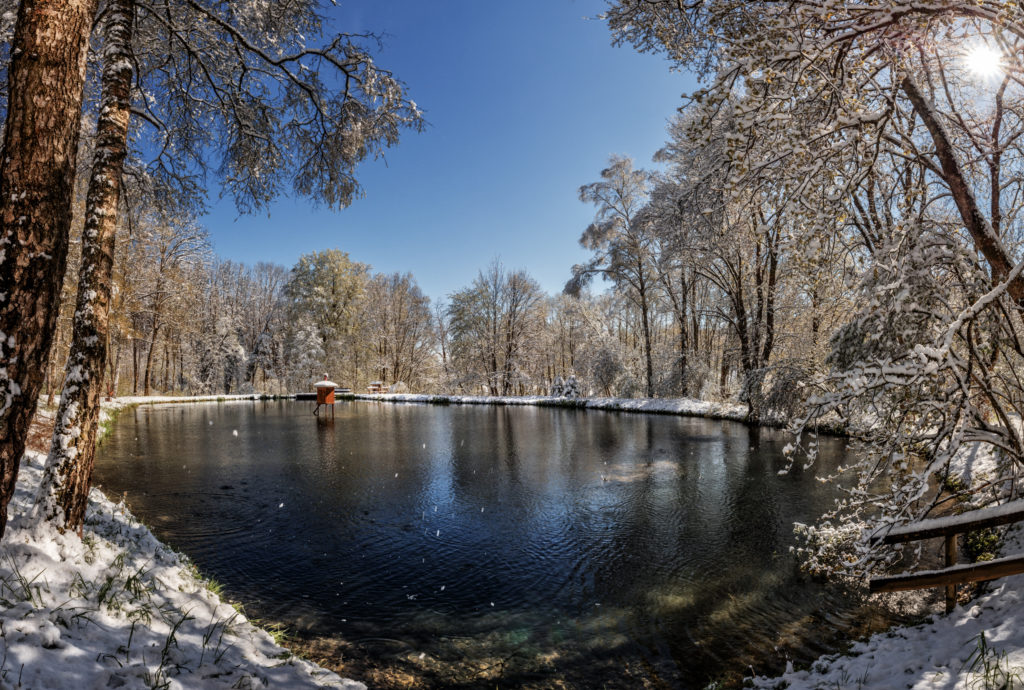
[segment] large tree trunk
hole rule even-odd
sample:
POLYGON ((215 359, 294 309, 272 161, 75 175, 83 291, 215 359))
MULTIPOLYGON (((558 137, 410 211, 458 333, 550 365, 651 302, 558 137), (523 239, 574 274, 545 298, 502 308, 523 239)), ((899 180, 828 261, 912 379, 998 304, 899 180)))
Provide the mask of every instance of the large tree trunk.
POLYGON ((97 0, 24 0, 20 3, 10 55, 8 109, 0 168, 0 537, 6 528, 8 503, 12 497, 31 419, 34 414, 59 309, 59 297, 66 264, 88 42, 97 0))
POLYGON ((65 379, 40 495, 39 509, 46 519, 57 519, 62 509, 66 529, 80 530, 83 524, 91 481, 107 350, 113 260, 123 164, 127 149, 132 74, 131 47, 134 0, 109 0, 104 28, 104 61, 102 79, 102 102, 97 124, 97 140, 87 195, 81 262, 71 344, 65 371, 65 379))

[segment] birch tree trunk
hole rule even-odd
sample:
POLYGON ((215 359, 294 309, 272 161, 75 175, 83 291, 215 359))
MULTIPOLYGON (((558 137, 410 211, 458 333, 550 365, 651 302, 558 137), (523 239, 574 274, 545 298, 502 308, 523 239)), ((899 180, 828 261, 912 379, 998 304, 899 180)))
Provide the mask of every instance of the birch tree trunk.
POLYGON ((86 200, 86 214, 82 245, 82 254, 71 344, 65 371, 65 377, 38 507, 45 518, 55 520, 63 512, 65 529, 80 530, 84 520, 93 469, 98 422, 107 352, 112 271, 123 162, 126 156, 132 80, 131 43, 135 0, 109 0, 105 13, 101 108, 97 124, 97 141, 86 200))
POLYGON ((66 264, 88 42, 97 0, 24 0, 20 3, 11 50, 8 111, 0 167, 0 537, 6 528, 8 503, 14 492, 20 460, 25 447, 29 424, 34 414, 59 310, 59 296, 66 264))

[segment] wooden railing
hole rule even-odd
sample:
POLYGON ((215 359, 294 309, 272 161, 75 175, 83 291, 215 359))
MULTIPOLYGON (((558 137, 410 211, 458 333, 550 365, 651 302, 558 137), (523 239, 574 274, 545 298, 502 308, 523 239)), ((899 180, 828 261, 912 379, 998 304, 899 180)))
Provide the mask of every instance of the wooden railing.
POLYGON ((1024 554, 1015 555, 984 562, 957 565, 957 534, 1004 525, 1024 520, 1024 499, 997 506, 971 511, 964 514, 930 519, 894 528, 877 540, 887 545, 940 537, 945 538, 945 568, 941 569, 874 578, 870 582, 870 592, 901 591, 934 587, 945 587, 945 604, 947 613, 952 612, 956 602, 956 585, 971 582, 990 580, 1016 574, 1024 573, 1024 554))

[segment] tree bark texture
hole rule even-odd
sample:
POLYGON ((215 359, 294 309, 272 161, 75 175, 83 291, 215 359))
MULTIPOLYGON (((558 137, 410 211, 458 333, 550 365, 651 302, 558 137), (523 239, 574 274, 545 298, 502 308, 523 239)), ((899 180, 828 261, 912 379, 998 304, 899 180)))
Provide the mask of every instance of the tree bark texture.
POLYGON ((684 396, 688 395, 687 381, 688 347, 687 320, 688 302, 688 289, 686 276, 684 270, 679 268, 679 288, 678 293, 672 283, 672 277, 669 271, 662 273, 661 279, 663 283, 666 295, 668 296, 679 325, 679 360, 680 394, 684 396))
POLYGON ((6 528, 8 503, 13 494, 30 421, 35 411, 58 314, 60 292, 66 265, 88 43, 97 0, 24 0, 20 3, 11 52, 8 111, 0 167, 0 537, 6 528))
POLYGON ((147 351, 144 370, 143 395, 149 397, 151 390, 150 383, 151 379, 152 361, 152 357, 159 333, 160 328, 162 324, 159 321, 161 315, 158 307, 153 314, 153 318, 154 324, 150 334, 150 340, 147 351))
POLYGON ((646 286, 641 282, 640 297, 640 303, 641 311, 645 361, 646 395, 649 399, 654 397, 653 376, 652 341, 649 314, 650 307, 648 303, 646 286))
POLYGON ((131 45, 135 0, 109 0, 105 13, 101 108, 97 123, 97 140, 86 199, 86 213, 78 289, 71 342, 59 408, 41 490, 45 518, 56 519, 62 508, 65 528, 77 531, 83 525, 91 482, 107 351, 112 274, 123 165, 126 155, 130 113, 132 74, 131 45))

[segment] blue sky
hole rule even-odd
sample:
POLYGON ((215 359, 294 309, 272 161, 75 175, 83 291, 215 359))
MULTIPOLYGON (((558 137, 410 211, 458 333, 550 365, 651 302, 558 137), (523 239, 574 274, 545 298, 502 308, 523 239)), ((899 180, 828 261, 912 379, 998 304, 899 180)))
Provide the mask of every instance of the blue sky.
POLYGON ((525 268, 548 292, 559 292, 574 265, 589 256, 577 243, 594 210, 577 199, 577 187, 597 179, 610 154, 632 155, 644 167, 665 140, 665 126, 686 93, 696 89, 691 77, 670 71, 665 59, 611 46, 607 25, 593 18, 605 8, 604 0, 436 0, 342 0, 335 10, 335 31, 386 33, 385 44, 376 61, 404 81, 430 124, 423 133, 406 132, 398 146, 386 152, 386 161, 366 162, 358 171, 366 196, 339 213, 315 208, 302 199, 282 199, 266 213, 239 217, 230 199, 220 200, 204 220, 220 257, 250 263, 269 261, 291 266, 302 253, 336 247, 381 272, 412 272, 426 294, 436 300, 466 285, 495 257, 511 269, 525 268))

